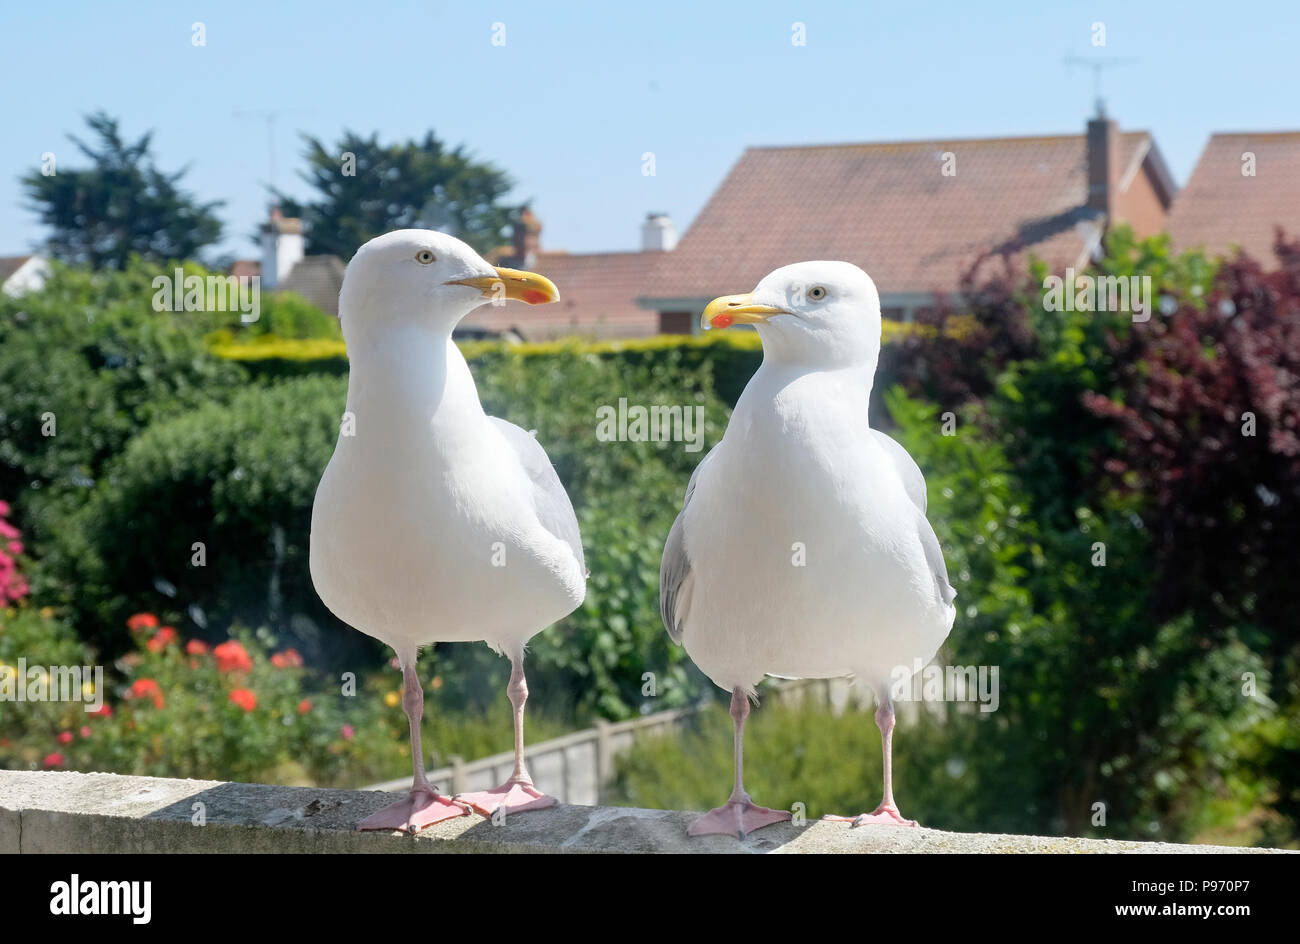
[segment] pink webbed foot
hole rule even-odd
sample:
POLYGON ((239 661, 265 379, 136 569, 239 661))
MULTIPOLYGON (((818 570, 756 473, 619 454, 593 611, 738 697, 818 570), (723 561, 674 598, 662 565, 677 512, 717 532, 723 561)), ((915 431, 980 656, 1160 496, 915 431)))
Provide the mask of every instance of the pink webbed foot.
POLYGON ((747 796, 742 799, 731 800, 726 804, 703 815, 694 821, 688 829, 688 835, 695 836, 714 834, 733 835, 742 840, 751 832, 779 822, 790 821, 792 816, 791 812, 758 806, 747 796))
POLYGON ((503 808, 506 815, 524 811, 547 808, 555 805, 558 800, 539 791, 529 782, 512 779, 497 788, 458 795, 457 800, 471 807, 476 811, 490 817, 499 809, 503 808))
POLYGON ((430 788, 414 788, 407 797, 380 810, 358 823, 358 830, 402 830, 414 833, 430 825, 451 818, 469 815, 469 808, 450 798, 440 796, 430 788))
POLYGON ((855 828, 863 826, 876 825, 916 827, 918 822, 903 818, 896 807, 882 803, 874 812, 861 814, 855 817, 827 815, 822 818, 826 821, 848 822, 855 828))

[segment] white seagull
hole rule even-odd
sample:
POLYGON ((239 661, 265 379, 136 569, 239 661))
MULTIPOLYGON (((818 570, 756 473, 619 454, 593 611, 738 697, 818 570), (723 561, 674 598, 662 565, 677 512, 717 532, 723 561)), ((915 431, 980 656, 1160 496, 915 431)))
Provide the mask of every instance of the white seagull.
POLYGON ((728 802, 692 823, 690 834, 744 834, 792 815, 755 805, 743 787, 743 730, 756 684, 766 675, 788 678, 826 678, 852 675, 875 691, 884 758, 883 799, 876 811, 853 818, 853 824, 914 824, 900 816, 892 792, 891 744, 894 721, 890 682, 910 676, 916 658, 928 664, 950 631, 955 618, 954 596, 938 541, 925 516, 926 488, 922 473, 901 445, 868 425, 868 404, 880 349, 881 321, 878 292, 866 272, 849 263, 821 261, 785 266, 766 276, 752 293, 715 299, 702 313, 705 328, 752 323, 763 341, 764 360, 738 401, 722 441, 699 463, 687 486, 683 507, 669 534, 661 563, 660 612, 670 635, 718 686, 731 692, 731 714, 735 725, 734 788, 728 802))
POLYGON ((542 446, 527 431, 484 413, 468 366, 451 337, 457 322, 488 300, 519 299, 533 305, 557 300, 556 286, 537 274, 493 267, 462 241, 430 230, 398 230, 373 239, 360 248, 348 266, 340 296, 340 315, 350 363, 347 411, 335 451, 318 486, 313 509, 310 549, 311 578, 323 602, 339 619, 394 648, 404 676, 403 706, 409 721, 414 781, 409 797, 363 820, 360 829, 417 829, 475 808, 486 815, 503 805, 508 812, 551 806, 556 801, 534 789, 523 758, 523 711, 528 692, 522 664, 525 642, 542 629, 573 611, 584 599, 586 572, 577 521, 572 506, 542 446), (420 731, 424 693, 415 668, 418 647, 436 642, 482 640, 512 660, 508 694, 514 710, 515 770, 503 787, 451 799, 438 795, 425 776, 420 731))

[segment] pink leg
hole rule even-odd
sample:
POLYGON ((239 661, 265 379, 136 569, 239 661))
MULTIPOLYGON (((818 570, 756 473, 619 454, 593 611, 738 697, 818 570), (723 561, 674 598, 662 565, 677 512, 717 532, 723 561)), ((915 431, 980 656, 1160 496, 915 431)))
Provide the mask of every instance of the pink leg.
POLYGON ((513 775, 506 783, 494 789, 458 795, 457 800, 490 817, 497 809, 503 809, 507 815, 523 811, 546 808, 556 804, 556 798, 545 795, 535 788, 526 768, 524 756, 524 708, 528 695, 528 688, 522 665, 523 655, 521 651, 511 656, 512 670, 508 690, 514 716, 514 741, 515 763, 513 775))
POLYGON ((423 760, 420 728, 423 712, 423 692, 415 667, 414 652, 401 656, 404 683, 403 706, 408 719, 414 776, 412 789, 407 797, 369 816, 358 825, 359 830, 404 830, 414 833, 434 823, 453 817, 468 815, 469 810, 452 799, 440 796, 427 780, 423 760))
POLYGON ((744 725, 750 709, 748 699, 738 686, 732 693, 730 713, 734 723, 734 781, 732 794, 726 804, 707 813, 695 820, 688 829, 689 836, 712 834, 735 835, 742 840, 750 832, 775 823, 790 820, 792 813, 756 806, 743 787, 743 749, 744 725))
POLYGON ((895 724, 895 718, 892 701, 884 689, 877 691, 878 706, 874 716, 881 733, 882 741, 884 793, 882 801, 875 811, 854 817, 828 815, 822 818, 830 821, 851 822, 854 827, 870 825, 888 825, 917 826, 916 822, 902 818, 895 803, 892 788, 892 735, 895 724))

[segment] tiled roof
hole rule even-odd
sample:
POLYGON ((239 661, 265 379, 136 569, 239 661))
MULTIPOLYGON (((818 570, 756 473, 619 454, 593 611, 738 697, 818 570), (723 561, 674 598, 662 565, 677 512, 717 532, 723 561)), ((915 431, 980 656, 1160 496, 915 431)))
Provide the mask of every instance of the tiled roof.
POLYGON ((332 255, 310 255, 297 262, 286 278, 276 285, 275 290, 294 292, 321 310, 334 316, 338 316, 338 299, 346 266, 339 257, 332 255))
POLYGON ((1213 134, 1187 183, 1175 201, 1167 224, 1175 249, 1184 251, 1201 245, 1215 255, 1224 254, 1235 244, 1266 266, 1272 263, 1276 227, 1282 226, 1290 237, 1300 236, 1300 132, 1213 134), (1249 152, 1255 156, 1254 176, 1243 176, 1244 156, 1249 152))
POLYGON ((7 257, 0 257, 0 284, 4 283, 22 267, 33 255, 26 255, 7 257))
POLYGON ((607 338, 645 335, 657 332, 657 313, 638 308, 634 300, 648 290, 650 273, 655 261, 665 253, 632 252, 579 254, 543 251, 538 253, 531 268, 555 282, 560 294, 559 302, 534 307, 512 302, 500 307, 485 305, 472 312, 462 323, 462 327, 500 332, 512 330, 527 340, 540 340, 567 335, 590 335, 607 338))
MULTIPOLYGON (((928 141, 799 147, 767 147, 747 149, 672 253, 665 254, 653 273, 650 296, 657 298, 704 297, 750 289, 767 273, 782 265, 803 260, 840 259, 856 263, 870 273, 883 294, 955 291, 963 274, 982 252, 998 246, 1025 244, 1055 268, 1073 264, 1083 256, 1098 228, 1097 212, 1087 209, 1086 136, 1065 136, 928 141), (955 155, 956 175, 941 174, 945 151, 955 155)), ((1133 179, 1122 171, 1139 163, 1153 174, 1164 168, 1147 132, 1120 132, 1120 179, 1133 179)))

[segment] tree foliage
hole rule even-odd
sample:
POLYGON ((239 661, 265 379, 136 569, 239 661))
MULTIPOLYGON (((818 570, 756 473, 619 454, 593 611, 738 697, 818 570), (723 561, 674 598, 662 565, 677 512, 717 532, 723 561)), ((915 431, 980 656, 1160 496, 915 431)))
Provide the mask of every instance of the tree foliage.
POLYGON ((101 111, 85 117, 97 140, 90 142, 69 136, 91 166, 73 170, 55 163, 52 174, 36 170, 21 178, 28 201, 51 231, 45 249, 57 259, 94 268, 125 269, 132 254, 158 262, 196 260, 203 249, 221 240, 222 225, 215 212, 221 202, 200 203, 179 186, 187 170, 168 173, 158 168, 151 153, 152 131, 131 142, 124 138, 117 120, 101 111))
POLYGON ((312 199, 301 203, 280 192, 274 193, 287 215, 302 217, 306 225, 308 254, 333 254, 347 260, 366 241, 391 230, 405 228, 435 229, 453 234, 482 253, 503 244, 507 229, 518 208, 504 201, 513 184, 505 172, 490 163, 476 159, 464 146, 449 147, 430 131, 421 139, 382 145, 374 132, 368 138, 347 130, 335 145, 329 146, 313 136, 305 136, 307 169, 301 176, 316 192, 312 199))

